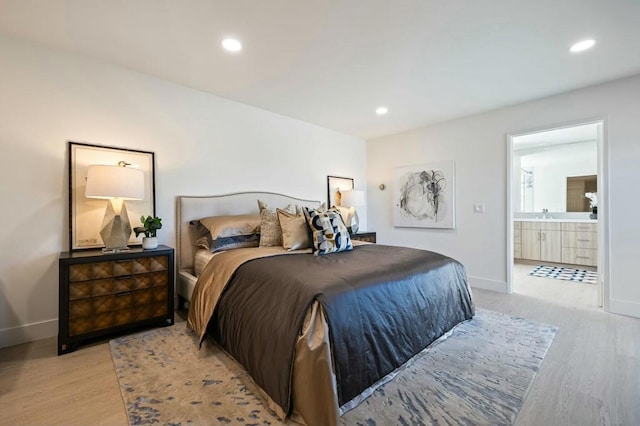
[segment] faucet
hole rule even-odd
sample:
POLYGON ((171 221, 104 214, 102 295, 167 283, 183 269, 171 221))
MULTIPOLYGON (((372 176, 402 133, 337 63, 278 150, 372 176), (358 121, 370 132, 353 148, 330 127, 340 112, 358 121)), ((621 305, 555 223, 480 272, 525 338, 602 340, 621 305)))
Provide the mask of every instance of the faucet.
POLYGON ((547 219, 547 217, 548 209, 544 208, 542 210, 543 216, 542 214, 542 219, 547 219))

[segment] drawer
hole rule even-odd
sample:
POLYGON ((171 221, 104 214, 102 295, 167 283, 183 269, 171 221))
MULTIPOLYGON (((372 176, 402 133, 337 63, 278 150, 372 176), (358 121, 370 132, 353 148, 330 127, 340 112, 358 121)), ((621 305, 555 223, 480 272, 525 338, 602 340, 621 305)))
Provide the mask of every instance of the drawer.
POLYGON ((572 248, 562 247, 562 263, 566 263, 570 264, 592 266, 597 266, 597 250, 589 249, 572 248))
POLYGON ((521 227, 522 225, 522 230, 537 230, 556 231, 560 231, 562 228, 562 223, 554 222, 539 222, 523 221, 521 227))
POLYGON ((133 273, 138 274, 153 272, 158 271, 166 271, 168 268, 168 256, 155 256, 151 257, 135 259, 133 263, 133 273))
POLYGON ((114 300, 114 309, 119 310, 131 308, 134 306, 134 292, 126 292, 120 293, 115 295, 114 300))
POLYGON ((74 264, 69 266, 69 281, 72 282, 84 281, 103 278, 109 278, 113 276, 113 262, 95 262, 97 263, 74 264))
POLYGON ((562 223, 562 231, 587 232, 597 232, 597 223, 589 223, 571 222, 562 223))
POLYGON ((514 244, 521 244, 522 232, 520 229, 514 231, 514 244))
POLYGON ((91 297, 92 293, 92 289, 93 281, 81 281, 79 282, 71 282, 69 286, 69 300, 74 300, 87 298, 91 297))
POLYGON ((115 277, 132 275, 134 272, 134 260, 118 260, 113 262, 113 276, 115 277))
POLYGON ((513 223, 513 227, 514 231, 521 230, 522 228, 522 222, 520 221, 514 221, 513 223))
POLYGON ((593 249, 597 249, 597 232, 584 232, 566 231, 562 231, 562 247, 575 248, 593 249))

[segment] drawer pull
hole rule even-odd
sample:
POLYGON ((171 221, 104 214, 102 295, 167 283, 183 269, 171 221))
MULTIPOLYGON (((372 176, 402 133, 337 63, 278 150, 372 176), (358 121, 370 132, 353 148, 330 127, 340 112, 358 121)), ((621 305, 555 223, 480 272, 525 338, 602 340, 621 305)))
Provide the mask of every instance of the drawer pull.
POLYGON ((132 291, 127 291, 123 292, 115 294, 116 297, 120 297, 128 295, 132 293, 132 291))
POLYGON ((576 241, 581 242, 591 242, 591 240, 587 239, 576 239, 576 241))
POLYGON ((131 260, 127 259, 122 259, 120 260, 115 260, 115 263, 124 263, 131 262, 131 260))
POLYGON ((130 279, 134 276, 132 275, 124 275, 126 276, 121 276, 115 277, 115 280, 121 280, 130 279))
POLYGON ((576 256, 576 258, 581 259, 590 259, 590 257, 586 256, 576 256))

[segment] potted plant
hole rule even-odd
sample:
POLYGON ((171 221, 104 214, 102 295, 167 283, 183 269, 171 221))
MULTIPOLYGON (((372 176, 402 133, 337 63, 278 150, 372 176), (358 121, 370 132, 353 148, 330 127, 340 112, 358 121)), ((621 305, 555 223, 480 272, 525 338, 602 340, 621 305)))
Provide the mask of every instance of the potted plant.
POLYGON ((143 225, 142 227, 135 227, 134 230, 136 237, 143 233, 145 236, 142 243, 143 249, 153 249, 157 248, 158 244, 156 232, 162 228, 161 218, 157 217, 147 216, 146 219, 144 215, 139 219, 143 225))

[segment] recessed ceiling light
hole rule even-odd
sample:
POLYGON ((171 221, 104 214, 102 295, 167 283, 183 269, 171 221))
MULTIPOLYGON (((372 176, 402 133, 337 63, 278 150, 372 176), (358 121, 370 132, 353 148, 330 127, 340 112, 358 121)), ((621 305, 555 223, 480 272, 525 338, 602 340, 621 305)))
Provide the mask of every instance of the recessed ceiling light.
POLYGON ((571 46, 570 51, 570 52, 575 53, 581 52, 589 49, 593 47, 596 43, 596 41, 592 39, 588 39, 579 42, 571 46))
POLYGON ((384 115, 388 113, 388 108, 383 106, 379 107, 375 111, 377 115, 384 115))
POLYGON ((227 38, 222 41, 222 45, 225 50, 232 52, 237 52, 241 50, 242 48, 242 44, 237 39, 227 38))

